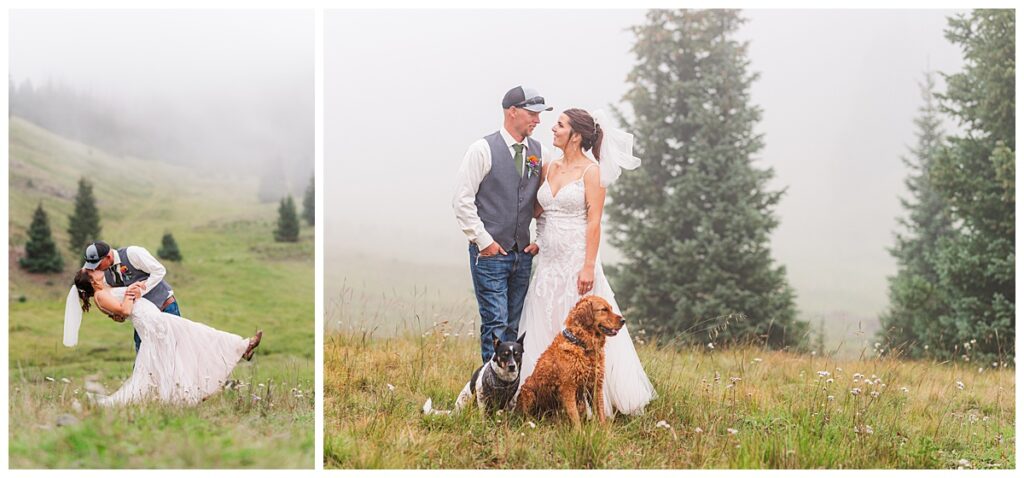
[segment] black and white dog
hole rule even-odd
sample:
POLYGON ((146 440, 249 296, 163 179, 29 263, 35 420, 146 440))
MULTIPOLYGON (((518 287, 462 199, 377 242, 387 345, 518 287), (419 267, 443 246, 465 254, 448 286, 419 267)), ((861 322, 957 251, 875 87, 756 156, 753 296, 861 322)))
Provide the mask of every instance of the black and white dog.
POLYGON ((422 408, 424 414, 443 414, 460 413, 475 397, 477 405, 481 412, 491 412, 510 409, 510 403, 517 392, 522 364, 523 346, 523 336, 514 342, 502 342, 496 333, 493 338, 495 353, 490 361, 475 370, 470 379, 460 393, 456 401, 454 410, 436 410, 432 408, 432 401, 429 397, 422 408))

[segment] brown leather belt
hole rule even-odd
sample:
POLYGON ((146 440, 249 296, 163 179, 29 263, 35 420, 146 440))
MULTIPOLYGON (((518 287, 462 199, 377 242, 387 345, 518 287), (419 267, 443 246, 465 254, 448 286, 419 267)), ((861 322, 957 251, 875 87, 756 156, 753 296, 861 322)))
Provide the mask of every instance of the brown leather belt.
POLYGON ((160 310, 162 311, 166 309, 170 305, 176 302, 175 297, 171 296, 161 305, 160 310))

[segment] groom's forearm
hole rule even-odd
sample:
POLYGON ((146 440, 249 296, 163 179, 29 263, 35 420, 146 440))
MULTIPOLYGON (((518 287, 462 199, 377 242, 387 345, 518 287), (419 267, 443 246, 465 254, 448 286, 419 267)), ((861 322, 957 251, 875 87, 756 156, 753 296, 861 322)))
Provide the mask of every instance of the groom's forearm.
POLYGON ((481 250, 495 242, 490 234, 485 230, 483 222, 479 216, 476 205, 476 197, 480 184, 489 171, 490 167, 489 152, 486 148, 486 143, 481 140, 471 145, 457 174, 455 191, 452 200, 452 205, 458 224, 469 241, 475 243, 481 250))
POLYGON ((164 266, 144 248, 135 246, 128 249, 128 256, 129 261, 136 265, 137 268, 150 274, 148 279, 145 281, 146 291, 151 291, 163 280, 166 274, 166 270, 164 266))

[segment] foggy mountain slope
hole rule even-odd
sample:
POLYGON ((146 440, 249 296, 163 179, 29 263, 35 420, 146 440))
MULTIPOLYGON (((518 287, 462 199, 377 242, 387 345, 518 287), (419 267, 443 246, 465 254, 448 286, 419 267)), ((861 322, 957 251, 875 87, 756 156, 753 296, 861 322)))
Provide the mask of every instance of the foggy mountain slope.
POLYGON ((257 178, 238 175, 213 174, 205 168, 177 166, 136 157, 113 155, 93 146, 64 138, 16 116, 11 116, 9 130, 10 145, 9 166, 9 244, 13 250, 22 246, 26 239, 25 234, 34 208, 41 202, 49 217, 54 239, 63 252, 67 253, 67 217, 71 214, 78 181, 83 176, 91 182, 101 214, 102 235, 109 241, 117 242, 139 236, 152 228, 152 234, 162 234, 161 220, 178 221, 183 211, 187 211, 186 223, 198 225, 224 218, 251 215, 251 205, 256 202, 257 178))

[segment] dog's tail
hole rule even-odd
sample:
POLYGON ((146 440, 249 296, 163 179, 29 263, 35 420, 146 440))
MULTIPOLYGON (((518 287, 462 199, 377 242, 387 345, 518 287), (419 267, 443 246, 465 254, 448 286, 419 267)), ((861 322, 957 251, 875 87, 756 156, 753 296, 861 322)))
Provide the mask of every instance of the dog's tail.
POLYGON ((422 413, 425 415, 451 415, 452 412, 449 410, 441 410, 433 409, 432 404, 432 399, 428 398, 422 407, 422 413))

